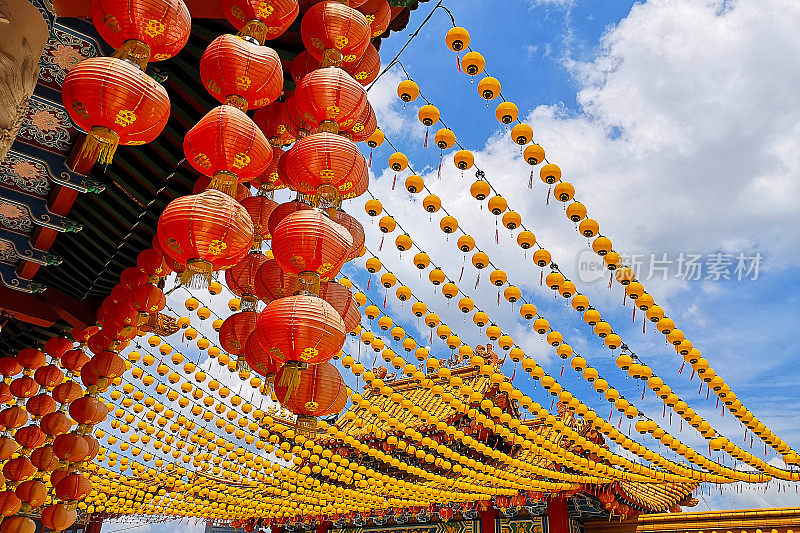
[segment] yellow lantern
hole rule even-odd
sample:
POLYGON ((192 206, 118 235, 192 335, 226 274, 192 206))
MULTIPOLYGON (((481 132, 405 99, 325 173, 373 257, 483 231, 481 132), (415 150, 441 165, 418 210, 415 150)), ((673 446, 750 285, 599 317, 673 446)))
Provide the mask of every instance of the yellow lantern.
POLYGON ((452 50, 458 52, 469 46, 470 36, 467 30, 462 27, 454 27, 447 32, 445 39, 447 46, 452 50))
POLYGON ((404 80, 399 83, 397 89, 397 93, 400 98, 403 102, 410 102, 415 100, 419 95, 419 87, 414 81, 410 80, 404 80))
POLYGON ((513 102, 505 101, 498 104, 496 108, 496 117, 498 121, 504 124, 509 124, 517 119, 518 115, 518 108, 513 102))
POLYGON ((501 88, 500 82, 496 78, 489 76, 485 76, 478 84, 478 91, 481 97, 486 100, 491 100, 495 98, 500 94, 501 88))

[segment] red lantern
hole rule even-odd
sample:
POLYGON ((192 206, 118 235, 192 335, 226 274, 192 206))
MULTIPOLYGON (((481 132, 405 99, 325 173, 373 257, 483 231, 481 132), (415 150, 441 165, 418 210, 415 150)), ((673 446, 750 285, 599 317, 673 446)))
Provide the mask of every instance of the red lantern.
MULTIPOLYGON (((124 269, 120 276, 120 283, 126 290, 131 290, 142 284, 147 282, 148 274, 136 267, 129 267, 124 269)), ((163 256, 162 261, 163 263, 163 256)))
POLYGON ((34 348, 27 348, 19 351, 16 360, 25 369, 35 370, 46 364, 46 357, 44 353, 34 348))
POLYGON ((279 166, 280 174, 288 177, 293 188, 304 194, 316 194, 323 191, 323 186, 334 186, 340 197, 355 190, 364 179, 368 180, 368 171, 365 158, 352 141, 341 136, 329 133, 317 133, 300 139, 281 159, 279 166))
POLYGON ((354 142, 359 142, 367 140, 375 131, 377 128, 377 120, 372 106, 368 103, 363 113, 355 122, 350 129, 341 134, 347 136, 354 142))
POLYGON ((89 362, 89 358, 83 350, 79 349, 74 349, 66 352, 62 357, 61 362, 63 367, 67 370, 73 372, 79 372, 85 363, 89 362))
POLYGON ((77 518, 77 510, 72 508, 66 504, 60 503, 49 505, 42 510, 41 515, 41 519, 44 526, 54 531, 62 531, 67 529, 73 525, 77 518))
POLYGON ((15 453, 19 450, 20 446, 15 440, 9 437, 0 437, 0 461, 5 461, 10 458, 15 453))
POLYGON ((299 12, 298 0, 273 0, 266 2, 259 0, 221 0, 222 8, 226 18, 235 27, 240 30, 240 35, 252 37, 262 44, 267 40, 274 39, 283 34, 296 18, 299 12))
POLYGON ((259 252, 246 255, 244 259, 229 269, 225 271, 225 280, 228 287, 235 295, 241 298, 243 309, 255 309, 255 305, 258 300, 255 289, 255 280, 258 270, 267 260, 266 256, 259 252))
MULTIPOLYGON (((248 186, 242 183, 237 184, 236 192, 234 197, 238 203, 242 203, 247 198, 253 196, 248 186)), ((201 176, 196 179, 192 192, 192 194, 199 194, 205 191, 211 183, 211 178, 205 176, 201 176)), ((271 161, 270 165, 272 165, 271 161)))
MULTIPOLYGON (((71 429, 72 425, 68 417, 62 411, 58 411, 45 415, 40 422, 40 427, 47 435, 54 436, 65 433, 71 429)), ((63 404, 67 402, 59 402, 63 404)))
POLYGON ((16 495, 24 502, 28 503, 29 506, 34 509, 41 507, 45 502, 47 495, 47 489, 42 481, 35 479, 20 482, 15 491, 16 495))
POLYGON ((62 86, 62 98, 66 109, 77 127, 89 133, 81 148, 81 154, 92 160, 107 164, 111 163, 118 144, 129 145, 140 145, 152 141, 161 133, 170 115, 170 102, 166 90, 158 83, 148 76, 137 66, 123 60, 107 57, 96 57, 83 60, 68 71, 62 86))
POLYGON ((88 456, 90 450, 88 441, 82 435, 75 433, 65 433, 56 437, 53 443, 53 449, 56 455, 60 460, 74 463, 82 461, 88 456))
POLYGON ((36 420, 50 413, 55 412, 58 406, 55 400, 51 396, 46 393, 42 393, 32 397, 26 402, 26 409, 36 420))
POLYGON ((92 371, 98 375, 98 377, 106 379, 113 379, 122 375, 126 369, 125 361, 119 354, 113 351, 103 351, 93 357, 91 361, 92 367, 92 371))
POLYGON ((29 398, 35 395, 39 389, 39 385, 30 376, 24 375, 13 380, 10 386, 11 394, 18 398, 29 398))
POLYGON ((156 313, 160 311, 164 308, 166 303, 163 291, 157 286, 150 284, 144 284, 139 286, 133 291, 131 301, 132 306, 142 315, 146 315, 156 313))
POLYGON ((199 68, 201 78, 206 88, 212 96, 221 102, 234 105, 243 111, 263 107, 273 102, 283 93, 283 71, 279 55, 271 48, 254 44, 229 34, 224 34, 219 36, 210 43, 202 55, 199 68))
POLYGON ((289 185, 286 182, 281 176, 279 172, 279 167, 280 161, 285 152, 279 147, 273 147, 273 159, 268 168, 258 179, 250 183, 259 189, 260 196, 261 194, 285 188, 289 185))
POLYGON ((274 300, 288 296, 293 295, 295 291, 299 290, 299 281, 296 275, 285 273, 280 267, 277 261, 273 259, 267 261, 260 267, 255 279, 255 290, 260 299, 268 304, 274 300))
POLYGON ((315 272, 321 281, 328 281, 338 273, 344 262, 346 254, 353 246, 353 241, 348 231, 340 225, 330 220, 327 216, 316 210, 303 210, 288 215, 278 225, 273 234, 272 249, 276 260, 284 271, 298 275, 304 272, 315 272))
POLYGON ((293 93, 286 101, 285 106, 285 112, 289 122, 289 126, 296 139, 300 139, 310 134, 315 127, 311 124, 306 122, 302 117, 303 113, 298 105, 298 101, 293 93))
POLYGON ((269 218, 272 213, 279 204, 268 197, 259 195, 247 198, 241 202, 242 206, 246 209, 253 223, 254 233, 254 246, 260 245, 262 241, 270 238, 268 227, 269 218))
POLYGON ((29 452, 39 447, 44 444, 47 435, 41 430, 39 426, 33 425, 29 425, 16 430, 15 435, 15 439, 17 443, 29 452))
POLYGON ((362 113, 367 102, 366 92, 362 85, 354 80, 351 76, 341 69, 333 67, 318 69, 306 75, 297 86, 293 96, 303 119, 307 123, 313 128, 334 133, 348 129, 362 113))
POLYGON ((295 211, 306 210, 312 210, 311 206, 298 200, 282 203, 277 206, 270 215, 267 227, 270 235, 274 234, 275 230, 280 222, 287 216, 295 211))
POLYGON ((23 516, 15 516, 6 518, 0 527, 0 533, 36 533, 36 523, 30 518, 23 516))
POLYGON ((190 164, 200 173, 214 178, 210 186, 231 195, 235 194, 236 182, 247 182, 259 176, 268 166, 273 156, 266 139, 261 131, 245 113, 231 105, 222 105, 211 110, 186 133, 183 146, 185 155, 190 164))
POLYGON ((72 502, 85 499, 90 493, 92 488, 92 484, 90 480, 80 473, 71 473, 59 481, 55 486, 55 494, 57 498, 66 502, 72 502))
POLYGON ((270 356, 270 346, 264 336, 258 330, 254 330, 248 338, 246 342, 244 352, 245 360, 252 370, 266 377, 268 382, 273 379, 281 365, 270 356))
POLYGON ((72 349, 73 345, 72 341, 64 337, 53 337, 44 344, 43 351, 52 358, 59 359, 68 350, 72 349))
POLYGON ((231 355, 240 355, 244 353, 247 340, 256 327, 257 317, 257 312, 252 311, 243 311, 232 315, 225 319, 219 331, 220 347, 231 355))
POLYGON ((200 281, 205 280, 205 285, 209 284, 212 271, 229 268, 243 259, 250 249, 253 241, 253 227, 252 222, 246 210, 232 198, 215 190, 208 190, 201 194, 181 197, 174 200, 165 208, 159 219, 157 232, 163 249, 173 260, 187 266, 181 279, 186 283, 191 283, 194 277, 199 277, 200 281))
POLYGON ((30 458, 33 465, 41 472, 47 472, 55 470, 59 464, 59 458, 56 456, 52 446, 44 446, 34 450, 31 454, 30 458))
POLYGON ((10 386, 6 383, 4 381, 0 381, 0 403, 5 403, 13 397, 10 390, 10 386))
POLYGON ((283 378, 284 372, 288 371, 286 366, 277 371, 274 389, 276 395, 282 406, 298 416, 296 423, 296 428, 300 433, 314 435, 316 432, 316 417, 323 416, 340 412, 344 407, 348 397, 345 384, 337 369, 327 361, 320 364, 312 365, 301 373, 299 381, 294 389, 290 391, 283 378))
MULTIPOLYGON (((15 516, 19 511, 22 503, 13 490, 0 491, 0 515, 6 517, 11 517, 5 519, 3 523, 24 517, 15 516)), ((35 523, 34 525, 33 531, 35 531, 35 523)))
POLYGON ((295 83, 299 84, 303 77, 309 73, 322 67, 319 60, 310 54, 305 49, 296 56, 291 65, 291 76, 295 83))
POLYGON ((15 357, 2 357, 0 360, 0 373, 6 378, 12 377, 24 370, 15 357))
POLYGON ((381 62, 379 53, 373 45, 369 44, 362 58, 353 64, 348 64, 344 66, 344 70, 363 86, 367 86, 375 80, 380 72, 381 62))
POLYGON ((257 330, 269 346, 272 359, 284 363, 291 361, 312 364, 316 364, 329 360, 342 348, 345 338, 345 326, 339 314, 324 299, 311 295, 295 295, 272 301, 259 316, 257 330))
POLYGON ((276 147, 286 146, 294 143, 295 138, 290 125, 290 121, 287 114, 286 105, 282 102, 274 102, 267 107, 257 110, 254 115, 253 120, 261 130, 268 140, 271 146, 276 147))
POLYGON ((7 461, 3 468, 3 474, 7 480, 14 481, 23 481, 32 478, 36 472, 36 468, 32 464, 28 457, 22 456, 7 461))
POLYGON ((187 42, 191 31, 191 19, 189 11, 182 0, 93 0, 91 7, 92 19, 96 29, 107 43, 118 51, 113 55, 122 59, 130 59, 140 64, 144 70, 148 60, 159 61, 175 56, 187 42))
POLYGON ((453 514, 453 510, 449 507, 443 507, 439 509, 439 514, 442 520, 446 522, 450 520, 452 518, 453 514))
POLYGON ((96 326, 88 326, 85 328, 73 328, 72 332, 72 336, 75 341, 81 343, 86 343, 90 337, 99 332, 100 328, 96 326))
POLYGON ((71 417, 80 424, 87 425, 95 425, 105 420, 108 414, 108 410, 104 402, 97 398, 90 396, 84 396, 70 403, 69 412, 71 417))
POLYGON ((350 64, 358 61, 364 53, 370 39, 370 26, 365 16, 361 13, 352 8, 337 2, 327 0, 314 5, 304 14, 301 24, 301 35, 304 46, 310 54, 322 62, 324 66, 350 64))
POLYGON ((336 282, 328 282, 323 285, 320 290, 320 296, 324 299, 339 313, 343 320, 345 325, 345 330, 349 332, 354 330, 360 324, 361 316, 358 303, 350 290, 336 282))
POLYGON ((0 411, 0 425, 4 426, 7 429, 15 429, 25 425, 28 421, 28 412, 16 405, 7 408, 0 411))
POLYGON ((371 38, 378 37, 387 30, 392 18, 391 13, 391 9, 387 0, 368 0, 358 7, 358 11, 364 14, 370 25, 371 38))
MULTIPOLYGON (((159 251, 151 248, 141 251, 137 257, 137 268, 149 277, 150 276, 164 277, 169 274, 169 270, 165 262, 163 254, 159 251)), ((129 298, 132 293, 128 293, 129 298)))

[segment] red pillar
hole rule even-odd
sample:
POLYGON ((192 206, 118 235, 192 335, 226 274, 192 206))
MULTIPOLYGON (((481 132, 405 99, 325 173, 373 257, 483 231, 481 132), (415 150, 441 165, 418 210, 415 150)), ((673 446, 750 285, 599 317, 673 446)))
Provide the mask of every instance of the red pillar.
POLYGON ((90 515, 84 531, 84 533, 100 533, 101 529, 102 529, 103 519, 98 517, 94 517, 90 515))
POLYGON ((479 518, 480 516, 481 533, 499 533, 495 531, 495 520, 497 516, 497 510, 492 507, 484 511, 480 511, 479 518))
POLYGON ((323 521, 318 524, 316 528, 316 533, 328 533, 330 530, 332 526, 332 522, 328 521, 323 521))
POLYGON ((565 497, 560 496, 552 498, 548 502, 548 506, 547 510, 548 518, 549 533, 569 533, 569 521, 567 501, 565 497))

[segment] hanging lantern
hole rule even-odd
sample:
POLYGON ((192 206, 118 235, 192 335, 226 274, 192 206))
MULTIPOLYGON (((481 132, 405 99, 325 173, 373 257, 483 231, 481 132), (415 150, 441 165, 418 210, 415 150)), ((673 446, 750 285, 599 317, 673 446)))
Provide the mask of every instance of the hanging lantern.
POLYGON ((275 384, 287 387, 287 397, 291 395, 299 383, 300 371, 307 365, 315 365, 329 360, 341 350, 346 334, 344 322, 336 310, 323 299, 313 295, 300 294, 279 299, 271 302, 259 317, 256 331, 270 348, 269 355, 273 360, 286 365, 281 378, 275 384))
POLYGON ((297 416, 295 428, 300 434, 313 438, 316 434, 318 417, 339 413, 344 407, 348 398, 347 389, 341 376, 337 369, 329 361, 311 366, 301 374, 299 381, 292 392, 284 383, 283 373, 289 371, 286 366, 278 370, 276 377, 275 393, 282 406, 297 416))
POLYGON ((210 111, 194 126, 186 134, 183 145, 185 155, 190 164, 200 173, 213 178, 210 187, 219 190, 231 196, 235 195, 237 182, 247 182, 261 175, 271 162, 272 152, 269 148, 269 144, 261 131, 245 113, 233 106, 222 105, 210 111))
POLYGON ((191 17, 188 9, 182 0, 96 0, 91 3, 91 13, 93 24, 102 38, 117 51, 112 56, 116 58, 132 60, 145 69, 148 61, 160 61, 173 57, 185 46, 191 31, 191 17))
POLYGON ((279 56, 272 48, 256 45, 231 35, 224 34, 219 36, 210 43, 201 57, 199 70, 202 81, 209 93, 220 102, 233 105, 243 111, 264 107, 275 101, 283 93, 283 71, 279 56))
POLYGON ((118 145, 141 145, 152 141, 161 133, 170 115, 170 102, 166 90, 135 65, 120 59, 105 57, 96 57, 83 60, 68 71, 62 86, 62 99, 65 107, 76 126, 87 133, 80 152, 81 158, 106 164, 111 163, 118 145))
POLYGON ((286 146, 294 143, 295 139, 287 113, 286 106, 283 102, 274 102, 267 107, 257 110, 253 118, 254 122, 256 123, 268 140, 269 144, 274 147, 286 146))
POLYGON ((265 262, 259 269, 255 278, 255 290, 260 299, 267 304, 274 300, 292 295, 295 291, 299 290, 299 281, 296 275, 285 273, 274 258, 265 262))
POLYGON ((345 255, 353 246, 352 238, 347 230, 318 211, 303 210, 291 214, 282 220, 273 233, 273 253, 281 268, 287 272, 299 275, 305 272, 314 274, 323 281, 329 280, 338 273, 345 260, 345 255))
POLYGON ((332 67, 318 69, 306 75, 297 86, 293 97, 303 120, 316 130, 336 133, 340 130, 347 130, 362 113, 367 102, 367 97, 365 89, 342 69, 332 67))
POLYGON ((250 196, 239 203, 246 209, 253 223, 254 233, 254 238, 253 247, 256 249, 260 247, 262 241, 270 238, 268 227, 269 218, 272 213, 279 204, 273 200, 264 196, 250 196))
POLYGON ((220 347, 228 353, 232 355, 240 355, 244 353, 247 340, 255 328, 258 314, 254 311, 243 311, 231 315, 224 321, 219 331, 220 347))
POLYGON ((260 0, 222 0, 221 5, 226 18, 234 27, 240 30, 239 36, 248 37, 263 45, 265 41, 275 39, 284 33, 295 20, 299 12, 298 0, 271 0, 267 2, 260 0))
POLYGON ((352 8, 337 2, 327 0, 313 5, 304 15, 301 24, 301 35, 304 47, 325 66, 339 66, 343 64, 351 64, 359 60, 363 55, 369 42, 370 32, 370 26, 365 16, 361 13, 352 8))
POLYGON ((336 210, 331 214, 330 219, 346 228, 353 240, 353 244, 346 254, 344 262, 348 262, 360 256, 365 242, 365 235, 363 227, 358 220, 341 210, 336 210))
POLYGON ((360 12, 364 14, 370 26, 370 37, 374 38, 379 36, 387 30, 392 18, 391 8, 387 0, 368 0, 357 8, 360 12))
POLYGON ((381 61, 379 53, 373 44, 369 43, 361 59, 351 64, 344 64, 342 68, 347 72, 357 81, 364 86, 371 84, 377 77, 380 71, 381 61))
POLYGON ((339 283, 335 282, 328 282, 321 285, 319 296, 325 300, 339 313, 343 320, 347 332, 353 331, 361 322, 361 315, 358 303, 350 290, 339 283))
POLYGON ((209 190, 201 194, 182 197, 173 200, 164 210, 159 218, 157 233, 162 247, 167 255, 177 262, 187 266, 181 277, 184 283, 193 282, 208 285, 213 271, 230 268, 243 259, 252 246, 253 236, 253 224, 246 210, 232 198, 215 190, 209 190))
POLYGON ((363 113, 355 121, 348 131, 339 132, 341 135, 349 137, 354 142, 359 142, 364 141, 371 137, 377 128, 377 118, 373 108, 368 101, 363 113))
POLYGON ((306 203, 296 200, 294 201, 286 202, 278 205, 271 214, 268 221, 268 228, 270 235, 273 235, 279 223, 287 216, 296 211, 313 209, 312 207, 306 203))
MULTIPOLYGON (((324 195, 328 197, 341 196, 354 193, 363 188, 363 183, 368 183, 369 175, 365 159, 353 142, 341 136, 323 132, 307 136, 295 143, 280 160, 279 173, 288 178, 293 188, 304 194, 324 195)), ((335 199, 331 202, 336 203, 335 199)))
POLYGON ((228 287, 235 295, 240 297, 242 304, 241 308, 244 310, 255 310, 257 299, 255 288, 255 280, 257 271, 267 260, 266 256, 259 252, 251 252, 244 257, 240 262, 225 271, 225 280, 228 287))

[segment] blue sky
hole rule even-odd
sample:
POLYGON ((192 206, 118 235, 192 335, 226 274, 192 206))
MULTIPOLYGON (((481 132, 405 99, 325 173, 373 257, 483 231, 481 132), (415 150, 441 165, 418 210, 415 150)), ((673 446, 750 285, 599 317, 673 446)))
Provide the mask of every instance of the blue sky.
MULTIPOLYGON (((674 278, 645 280, 645 285, 748 408, 794 448, 800 448, 796 335, 800 238, 794 228, 800 219, 800 94, 800 7, 788 0, 730 1, 662 0, 639 3, 616 1, 533 0, 513 2, 446 2, 458 23, 471 31, 471 47, 485 55, 488 72, 502 81, 504 98, 515 102, 540 143, 578 191, 577 195, 619 251, 674 259, 682 254, 762 254, 758 280, 687 280, 674 278)), ((545 203, 547 188, 536 176, 531 191, 527 187, 529 168, 494 117, 494 101, 487 107, 466 75, 457 71, 455 54, 443 45, 450 17, 438 11, 399 58, 464 146, 476 153, 476 161, 570 277, 623 338, 683 399, 722 433, 745 448, 742 425, 728 413, 723 417, 686 371, 677 374, 682 362, 649 323, 642 334, 641 312, 632 323, 630 301, 624 307, 621 286, 607 287, 607 278, 583 283, 578 265, 588 245, 564 215, 558 202, 545 203)), ((369 92, 382 128, 467 231, 584 358, 638 407, 675 435, 702 450, 705 444, 695 431, 662 418, 662 404, 649 393, 641 400, 641 389, 614 366, 614 358, 563 299, 539 284, 539 270, 516 244, 510 232, 501 227, 495 244, 495 221, 467 192, 475 175, 454 169, 450 151, 444 153, 441 179, 437 179, 439 148, 423 148, 424 129, 415 118, 421 100, 403 106, 394 92, 403 72, 395 67, 369 92)), ((383 169, 391 149, 385 145, 373 153, 371 192, 450 277, 458 279, 464 256, 438 228, 439 214, 424 214, 421 195, 411 197, 402 187, 405 171, 392 191, 393 172, 383 169)), ((498 299, 485 271, 475 289, 476 271, 468 263, 459 286, 558 381, 599 413, 608 415, 609 405, 567 366, 560 378, 562 362, 519 316, 518 307, 498 299)), ((486 342, 485 336, 421 276, 411 264, 412 252, 399 253, 392 244, 398 231, 387 237, 381 251, 377 221, 364 214, 362 197, 344 207, 365 225, 368 247, 470 345, 486 342)), ((797 502, 794 485, 780 491, 774 484, 704 494, 696 510, 792 505, 797 502)), ((429 328, 409 319, 411 307, 396 300, 390 291, 386 311, 418 341, 428 338, 429 328)), ((434 5, 431 1, 414 12, 408 29, 383 42, 381 57, 391 58, 434 5)), ((519 369, 513 382, 535 400, 549 407, 549 397, 519 369)), ((362 258, 342 271, 365 289, 368 282, 362 258)), ((381 304, 386 293, 373 278, 368 296, 381 304)), ((186 531, 186 525, 148 525, 151 532, 186 531)), ((775 462, 775 455, 756 441, 753 452, 775 462)), ((432 353, 446 359, 450 350, 433 341, 432 353)), ((179 310, 186 295, 178 290, 170 303, 179 310)), ((227 298, 223 294, 211 304, 222 314, 227 298)), ((364 364, 371 363, 373 352, 360 348, 364 364)), ((187 345, 181 348, 187 356, 203 357, 187 345)), ((119 530, 124 524, 106 524, 103 531, 119 530)), ((347 347, 357 355, 360 347, 351 341, 347 347)), ((515 366, 507 362, 504 370, 511 376, 515 366)), ((672 457, 663 447, 653 448, 672 457)))

